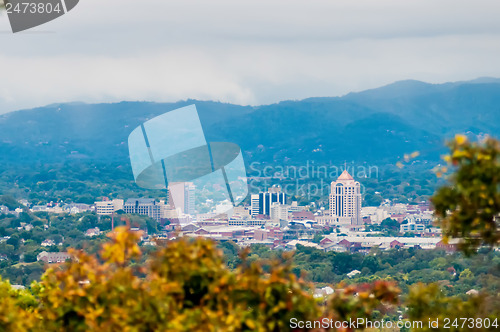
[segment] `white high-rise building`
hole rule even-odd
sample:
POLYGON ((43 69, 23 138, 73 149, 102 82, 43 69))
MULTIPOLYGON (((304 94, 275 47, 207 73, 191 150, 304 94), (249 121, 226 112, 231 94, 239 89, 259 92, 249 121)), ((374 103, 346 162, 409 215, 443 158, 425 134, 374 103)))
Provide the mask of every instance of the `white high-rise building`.
POLYGON ((194 216, 196 212, 195 202, 196 196, 196 186, 191 182, 179 182, 175 183, 169 184, 169 198, 168 202, 171 207, 176 209, 180 209, 182 213, 187 214, 194 216))
POLYGON ((355 181, 351 175, 345 170, 344 170, 337 180, 331 183, 330 204, 330 212, 331 216, 336 217, 338 223, 349 223, 352 225, 362 225, 361 205, 362 199, 360 188, 360 183, 355 181))
POLYGON ((270 219, 276 221, 285 220, 289 220, 288 214, 289 206, 290 205, 282 204, 275 202, 276 203, 272 203, 270 211, 270 219))
POLYGON ((191 184, 190 182, 185 184, 185 193, 184 208, 184 212, 187 214, 194 216, 195 214, 195 199, 196 187, 192 182, 191 184))
POLYGON ((252 194, 251 197, 251 204, 250 213, 253 217, 254 216, 259 214, 260 204, 259 195, 257 194, 252 194))

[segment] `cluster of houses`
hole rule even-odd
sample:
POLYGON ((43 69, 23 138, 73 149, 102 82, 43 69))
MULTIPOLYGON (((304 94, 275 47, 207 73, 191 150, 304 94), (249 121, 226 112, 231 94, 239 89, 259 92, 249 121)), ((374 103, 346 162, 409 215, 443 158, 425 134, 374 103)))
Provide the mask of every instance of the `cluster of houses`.
MULTIPOLYGON (((362 223, 342 222, 342 218, 337 218, 324 208, 316 208, 314 203, 307 207, 299 206, 294 202, 287 204, 285 195, 274 188, 268 192, 252 196, 252 204, 248 206, 239 206, 234 209, 232 215, 209 213, 193 215, 176 214, 183 218, 163 219, 168 204, 155 203, 153 199, 129 199, 125 204, 123 200, 105 200, 91 205, 74 203, 70 204, 51 204, 44 206, 32 206, 31 211, 35 212, 40 211, 58 213, 76 213, 92 211, 101 216, 111 215, 119 210, 147 215, 158 220, 162 230, 161 234, 149 235, 145 231, 142 237, 143 244, 155 245, 155 239, 168 240, 182 236, 210 238, 219 241, 232 241, 243 247, 255 244, 262 244, 274 249, 293 250, 299 245, 315 248, 324 251, 351 252, 367 252, 373 248, 384 250, 395 248, 410 248, 427 249, 440 248, 453 252, 458 244, 453 241, 445 244, 441 239, 440 230, 432 226, 433 222, 432 212, 428 202, 423 202, 417 205, 401 204, 391 204, 387 200, 379 207, 359 207, 362 223), (371 232, 363 231, 365 225, 378 225, 387 218, 397 220, 400 224, 400 234, 414 233, 414 236, 381 236, 380 232, 371 232)), ((50 263, 68 259, 61 253, 52 253, 42 252, 37 259, 50 263)), ((85 232, 85 236, 92 237, 102 234, 99 228, 92 228, 85 232)), ((60 244, 48 239, 42 242, 42 246, 49 247, 60 244)), ((9 213, 8 209, 0 206, 1 213, 9 213)), ((20 225, 27 230, 31 225, 20 225)))
MULTIPOLYGON (((277 223, 271 223, 259 226, 247 225, 238 226, 230 225, 219 220, 212 223, 206 220, 200 224, 195 222, 184 225, 177 225, 173 224, 166 226, 162 238, 171 239, 182 236, 201 237, 209 238, 219 241, 232 241, 242 247, 254 244, 263 244, 273 249, 294 250, 299 245, 325 251, 348 252, 356 252, 365 253, 374 248, 385 250, 400 248, 431 249, 440 248, 450 252, 455 251, 458 243, 454 239, 445 244, 439 236, 417 236, 413 237, 399 236, 395 237, 381 236, 379 232, 364 232, 352 230, 348 227, 340 227, 328 235, 324 234, 327 228, 323 225, 319 225, 314 221, 309 220, 289 222, 287 226, 282 227, 277 223), (319 233, 321 240, 313 243, 312 239, 319 233)), ((148 243, 152 243, 150 237, 148 243)))
POLYGON ((0 205, 0 214, 6 214, 4 215, 10 214, 15 216, 18 217, 21 212, 23 212, 24 211, 20 208, 16 208, 15 210, 10 210, 7 206, 3 205, 0 205))
POLYGON ((67 204, 55 203, 50 203, 45 205, 34 205, 29 209, 33 212, 39 212, 56 213, 60 214, 65 213, 75 214, 87 212, 95 212, 95 206, 87 204, 79 203, 71 203, 67 204))
POLYGON ((46 263, 61 263, 71 259, 71 256, 66 252, 51 252, 43 251, 37 255, 37 261, 42 261, 46 263))

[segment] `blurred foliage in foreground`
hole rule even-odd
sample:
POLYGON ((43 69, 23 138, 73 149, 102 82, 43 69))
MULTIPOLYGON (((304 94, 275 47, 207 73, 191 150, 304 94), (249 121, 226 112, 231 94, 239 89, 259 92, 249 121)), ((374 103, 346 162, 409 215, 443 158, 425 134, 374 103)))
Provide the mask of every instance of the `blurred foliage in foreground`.
MULTIPOLYGON (((289 259, 266 261, 260 260, 252 263, 243 255, 241 263, 233 271, 225 266, 221 253, 212 241, 198 239, 180 239, 168 243, 149 258, 145 264, 138 264, 142 254, 138 244, 140 235, 120 226, 110 236, 113 241, 104 244, 99 256, 72 250, 73 260, 59 266, 53 266, 46 271, 40 283, 34 283, 30 290, 13 290, 7 282, 0 282, 0 331, 291 331, 291 320, 315 322, 324 319, 339 321, 355 320, 359 318, 393 321, 422 321, 423 325, 418 331, 464 331, 460 318, 472 319, 472 328, 467 324, 466 330, 498 330, 498 318, 500 314, 499 293, 488 295, 471 293, 467 299, 445 296, 437 284, 419 284, 412 286, 408 295, 401 298, 399 289, 394 283, 382 280, 360 285, 338 285, 334 293, 325 299, 314 299, 313 286, 294 275, 289 259), (427 321, 439 319, 439 327, 429 327, 427 321), (489 318, 489 325, 479 324, 477 318, 489 318), (442 323, 446 317, 452 322, 446 329, 442 323)), ((450 144, 452 151, 445 159, 457 169, 449 186, 441 189, 435 196, 433 201, 446 236, 464 238, 462 249, 469 252, 483 245, 496 248, 499 242, 498 217, 500 203, 499 190, 499 165, 500 143, 490 138, 481 143, 469 143, 464 136, 458 136, 450 144)), ((325 330, 315 324, 305 324, 303 330, 325 330)), ((350 326, 337 330, 354 331, 350 326)), ((464 271, 463 278, 468 278, 470 273, 464 271)))
POLYGON ((25 292, 14 293, 6 290, 1 293, 0 316, 0 330, 12 330, 21 331, 29 329, 48 331, 62 330, 69 331, 182 331, 249 330, 283 330, 291 317, 308 320, 319 316, 318 308, 309 291, 309 285, 292 275, 289 264, 271 264, 269 273, 265 275, 259 264, 243 265, 233 272, 226 267, 220 253, 213 242, 204 240, 182 240, 171 242, 155 254, 144 267, 133 263, 140 259, 141 252, 137 243, 139 239, 137 232, 130 232, 124 227, 120 227, 111 235, 112 241, 104 245, 99 257, 75 251, 73 260, 61 266, 48 269, 39 283, 34 283, 31 296, 25 292))
MULTIPOLYGON (((451 150, 450 154, 443 157, 449 166, 457 170, 450 177, 450 184, 438 190, 432 199, 437 215, 440 219, 445 237, 462 238, 460 248, 467 253, 475 252, 480 246, 498 247, 500 240, 500 141, 487 137, 481 142, 471 142, 464 136, 458 135, 448 144, 451 150)), ((444 171, 448 171, 445 166, 444 171)))
POLYGON ((0 331, 284 331, 291 330, 290 321, 293 317, 299 321, 315 321, 325 318, 337 321, 356 320, 357 318, 398 320, 396 310, 400 309, 406 318, 426 321, 430 317, 496 317, 498 306, 489 307, 482 296, 472 296, 466 302, 443 296, 436 285, 416 285, 404 304, 398 304, 400 291, 393 282, 379 281, 369 284, 341 286, 327 299, 314 299, 312 285, 293 275, 288 257, 281 260, 249 263, 243 255, 241 265, 232 271, 224 264, 222 254, 212 241, 200 239, 181 239, 169 242, 152 256, 145 265, 136 264, 142 254, 138 244, 140 234, 130 231, 125 227, 118 227, 110 236, 112 240, 104 245, 98 256, 73 250, 73 259, 61 265, 54 265, 46 271, 41 281, 32 285, 31 290, 13 290, 7 282, 0 282, 0 331))

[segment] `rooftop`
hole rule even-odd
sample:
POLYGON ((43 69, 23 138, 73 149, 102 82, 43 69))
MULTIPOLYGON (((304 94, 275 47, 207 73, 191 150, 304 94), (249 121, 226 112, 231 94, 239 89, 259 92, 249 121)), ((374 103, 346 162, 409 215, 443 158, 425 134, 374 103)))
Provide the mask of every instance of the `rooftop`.
POLYGON ((342 180, 346 181, 347 180, 354 180, 352 176, 346 171, 348 170, 344 170, 340 176, 338 177, 337 181, 342 181, 342 180))

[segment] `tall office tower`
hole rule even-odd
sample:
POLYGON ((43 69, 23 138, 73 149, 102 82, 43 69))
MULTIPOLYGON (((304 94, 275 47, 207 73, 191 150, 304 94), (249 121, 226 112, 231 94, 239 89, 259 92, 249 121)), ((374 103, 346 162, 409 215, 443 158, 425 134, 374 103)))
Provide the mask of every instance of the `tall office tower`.
POLYGON ((330 212, 331 216, 336 217, 338 223, 349 223, 352 225, 362 225, 361 206, 362 198, 360 190, 360 183, 355 181, 351 175, 346 170, 336 179, 338 180, 331 183, 330 204, 330 212))
POLYGON ((168 195, 168 202, 171 208, 180 209, 182 213, 192 215, 196 214, 195 208, 196 186, 191 182, 177 182, 169 185, 168 195))
POLYGON ((259 214, 266 215, 270 215, 271 210, 271 206, 273 203, 286 204, 287 199, 286 194, 281 192, 281 187, 274 185, 268 189, 268 192, 259 193, 259 214))
POLYGON ((194 216, 195 212, 195 193, 196 187, 193 183, 189 182, 185 183, 184 191, 185 195, 184 204, 184 213, 194 216))
POLYGON ((251 197, 251 204, 250 213, 253 217, 254 216, 259 214, 260 207, 259 202, 259 194, 252 194, 251 197))

